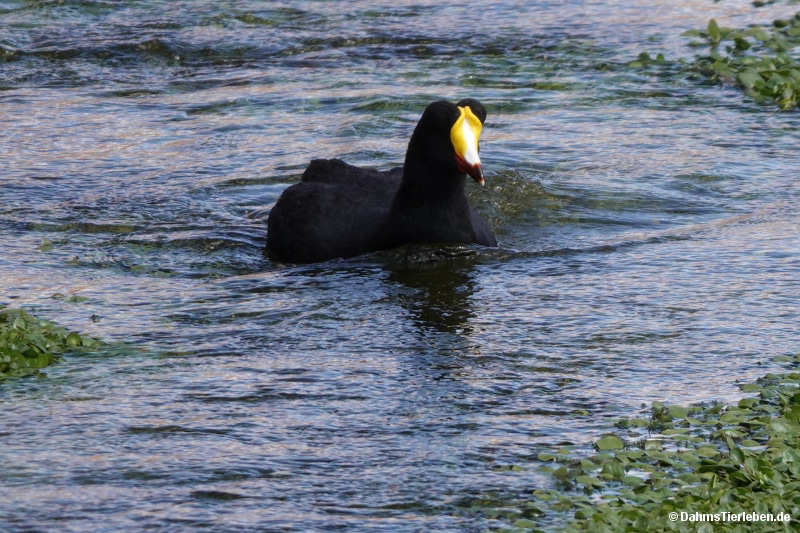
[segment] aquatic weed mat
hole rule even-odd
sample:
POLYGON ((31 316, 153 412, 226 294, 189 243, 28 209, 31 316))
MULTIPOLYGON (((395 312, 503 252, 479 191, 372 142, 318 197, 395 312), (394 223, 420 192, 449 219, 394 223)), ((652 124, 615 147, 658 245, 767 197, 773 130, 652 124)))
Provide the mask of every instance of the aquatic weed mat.
POLYGON ((785 110, 796 109, 800 95, 800 63, 795 49, 800 45, 800 11, 792 17, 785 19, 775 19, 771 26, 752 26, 745 28, 732 28, 720 27, 714 18, 710 20, 705 31, 691 30, 684 35, 700 38, 689 44, 695 46, 710 46, 709 55, 698 58, 695 67, 701 74, 715 81, 740 87, 758 103, 775 103, 785 110))
POLYGON ((758 104, 776 105, 783 110, 794 110, 800 105, 800 58, 797 51, 800 46, 800 11, 793 16, 773 20, 771 24, 751 24, 742 28, 720 26, 714 18, 710 19, 705 28, 684 31, 683 36, 689 38, 687 46, 697 49, 707 48, 707 52, 698 53, 693 60, 665 58, 663 52, 653 55, 643 50, 635 60, 628 62, 627 67, 656 74, 660 73, 667 76, 683 71, 691 79, 739 88, 758 104))
POLYGON ((0 309, 0 381, 9 378, 37 374, 41 369, 58 361, 63 354, 70 352, 86 352, 98 349, 105 345, 102 341, 66 329, 51 322, 37 318, 20 309, 0 309))
MULTIPOLYGON (((649 417, 622 419, 615 424, 616 432, 609 432, 594 442, 595 455, 583 456, 570 447, 539 452, 540 470, 551 474, 555 488, 532 491, 530 498, 505 503, 502 510, 496 508, 483 510, 489 517, 507 521, 508 526, 498 531, 534 531, 547 530, 604 532, 673 531, 712 532, 795 531, 800 520, 800 372, 769 374, 752 383, 741 385, 742 392, 756 394, 742 399, 734 406, 717 402, 683 406, 653 403, 649 417)), ((800 355, 779 358, 795 367, 800 366, 800 355)))

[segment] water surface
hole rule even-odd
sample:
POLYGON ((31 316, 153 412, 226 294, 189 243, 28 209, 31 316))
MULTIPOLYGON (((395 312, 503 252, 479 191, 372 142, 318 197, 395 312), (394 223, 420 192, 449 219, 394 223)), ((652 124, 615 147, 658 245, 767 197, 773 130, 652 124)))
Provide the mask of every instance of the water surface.
POLYGON ((288 2, 143 2, 0 2, 0 301, 129 348, 66 359, 40 377, 0 383, 0 522, 5 530, 128 531, 132 529, 438 531, 482 530, 502 524, 470 509, 470 501, 488 494, 516 497, 552 482, 536 470, 536 454, 563 445, 587 446, 618 417, 632 415, 654 400, 681 403, 739 397, 737 384, 766 373, 774 356, 796 352, 800 258, 798 115, 757 106, 735 89, 706 84, 676 64, 641 70, 626 66, 643 51, 691 59, 680 33, 715 17, 725 26, 775 18, 789 9, 753 10, 748 2, 541 2, 525 7, 516 2, 288 2), (409 249, 305 266, 274 264, 262 255, 269 209, 313 157, 340 157, 351 163, 388 169, 401 163, 409 134, 426 103, 439 98, 478 97, 490 110, 481 145, 488 186, 470 188, 471 199, 499 234, 500 248, 409 249))

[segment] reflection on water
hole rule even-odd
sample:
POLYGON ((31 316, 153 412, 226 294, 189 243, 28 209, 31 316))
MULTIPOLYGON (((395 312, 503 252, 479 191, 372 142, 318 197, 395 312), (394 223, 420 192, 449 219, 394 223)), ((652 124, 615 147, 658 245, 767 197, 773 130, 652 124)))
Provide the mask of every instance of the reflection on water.
POLYGON ((423 335, 426 330, 430 329, 441 332, 468 336, 472 331, 470 323, 475 316, 471 302, 475 289, 469 262, 470 251, 457 248, 450 249, 431 250, 425 247, 417 249, 403 249, 398 253, 407 255, 403 259, 403 263, 387 264, 389 274, 386 280, 387 290, 402 307, 423 335), (452 254, 457 255, 454 260, 452 254))
POLYGON ((704 26, 710 15, 726 26, 784 17, 791 6, 753 10, 749 1, 613 2, 375 3, 294 2, 282 7, 257 2, 180 4, 165 15, 163 2, 32 2, 0 1, 0 39, 0 303, 16 304, 75 329, 130 346, 118 353, 66 358, 43 377, 0 383, 0 530, 126 531, 131 529, 463 531, 503 525, 467 509, 470 498, 487 494, 520 495, 551 482, 534 467, 538 452, 558 445, 586 446, 619 415, 630 415, 654 399, 675 402, 736 398, 738 382, 766 373, 774 356, 797 351, 799 243, 797 145, 800 118, 757 106, 732 88, 699 86, 675 65, 634 72, 625 65, 642 51, 688 58, 682 30, 704 26), (495 226, 501 249, 416 247, 301 267, 271 264, 262 254, 269 209, 312 157, 334 157, 385 169, 401 164, 406 142, 422 109, 433 98, 477 97, 490 109, 481 147, 488 186, 468 188, 471 202, 495 226))

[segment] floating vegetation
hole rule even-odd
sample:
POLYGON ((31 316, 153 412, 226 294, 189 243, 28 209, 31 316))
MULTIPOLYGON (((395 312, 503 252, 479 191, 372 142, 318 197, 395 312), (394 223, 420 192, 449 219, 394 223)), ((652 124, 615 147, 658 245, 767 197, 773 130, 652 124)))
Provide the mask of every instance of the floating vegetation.
POLYGON ((740 87, 757 102, 763 104, 777 104, 782 110, 793 110, 800 104, 800 60, 796 52, 800 44, 800 11, 791 18, 774 20, 771 25, 753 25, 739 29, 719 26, 715 19, 711 19, 704 30, 695 29, 684 32, 684 36, 693 38, 687 45, 696 48, 708 48, 708 54, 698 56, 692 61, 666 59, 662 53, 653 56, 644 51, 625 65, 630 68, 639 69, 660 68, 666 72, 676 70, 680 72, 697 74, 716 83, 740 87))
MULTIPOLYGON (((509 520, 513 530, 522 531, 542 527, 543 521, 560 515, 566 524, 565 531, 715 531, 724 522, 725 531, 794 531, 800 520, 800 372, 779 375, 771 374, 741 387, 744 392, 758 395, 741 399, 737 405, 704 404, 688 407, 653 404, 649 418, 624 419, 618 422, 616 434, 605 434, 595 442, 596 455, 577 457, 571 450, 563 449, 540 453, 538 459, 546 463, 542 468, 555 478, 556 489, 536 490, 530 500, 514 502, 517 520, 509 520), (725 518, 721 513, 755 513, 772 516, 774 521, 754 521, 742 516, 725 518), (719 520, 695 520, 701 514, 718 516, 719 520)), ((799 355, 788 360, 800 365, 799 355)))
POLYGON ((712 80, 741 87, 759 103, 777 102, 781 109, 788 110, 797 107, 800 96, 800 63, 793 51, 800 43, 800 12, 793 17, 775 20, 771 26, 752 26, 741 29, 720 27, 714 18, 710 20, 705 30, 690 30, 683 35, 701 39, 690 42, 691 46, 708 46, 711 54, 697 58, 693 68, 712 80))
POLYGON ((18 377, 37 373, 41 369, 57 361, 61 355, 67 352, 80 352, 99 348, 104 344, 96 339, 78 334, 44 320, 34 317, 22 310, 0 309, 0 380, 10 377, 18 377))

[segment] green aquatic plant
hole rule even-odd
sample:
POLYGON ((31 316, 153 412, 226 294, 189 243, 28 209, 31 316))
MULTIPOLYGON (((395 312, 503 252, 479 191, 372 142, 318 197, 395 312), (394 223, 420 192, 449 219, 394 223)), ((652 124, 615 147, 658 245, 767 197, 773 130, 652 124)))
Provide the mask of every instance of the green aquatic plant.
POLYGON ((689 44, 693 46, 709 46, 709 54, 698 57, 692 66, 694 70, 715 81, 741 87, 755 100, 762 103, 774 102, 785 110, 797 108, 800 97, 800 63, 794 51, 800 44, 800 12, 792 18, 775 20, 771 26, 754 26, 738 29, 719 26, 715 19, 711 19, 704 30, 690 30, 683 35, 700 39, 689 44))
POLYGON ((50 322, 36 318, 22 310, 14 309, 0 309, 0 380, 7 378, 35 374, 41 369, 57 361, 61 355, 67 352, 80 352, 98 348, 104 344, 96 339, 73 332, 50 322))
POLYGON ((797 53, 800 42, 800 11, 791 18, 773 20, 772 25, 753 25, 743 28, 731 28, 720 26, 715 19, 710 19, 705 28, 688 30, 682 35, 692 38, 687 45, 698 49, 707 48, 709 52, 699 54, 692 60, 666 58, 660 53, 654 57, 646 52, 640 53, 636 59, 625 63, 628 68, 649 70, 662 69, 664 73, 677 72, 687 74, 717 83, 741 88, 759 104, 777 104, 782 110, 793 110, 800 104, 800 58, 797 53))
MULTIPOLYGON (((510 531, 528 531, 562 522, 560 529, 568 532, 667 531, 796 531, 800 520, 800 372, 779 375, 771 374, 741 387, 744 393, 755 393, 733 405, 718 403, 702 404, 686 407, 653 403, 648 417, 619 420, 616 433, 605 434, 595 442, 596 455, 577 455, 569 448, 539 453, 542 469, 552 475, 555 489, 534 491, 531 499, 512 503, 517 513, 506 513, 510 531), (736 513, 754 513, 773 516, 773 521, 754 521, 736 513)), ((800 364, 799 356, 784 359, 795 365, 800 364)))

